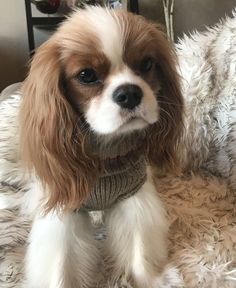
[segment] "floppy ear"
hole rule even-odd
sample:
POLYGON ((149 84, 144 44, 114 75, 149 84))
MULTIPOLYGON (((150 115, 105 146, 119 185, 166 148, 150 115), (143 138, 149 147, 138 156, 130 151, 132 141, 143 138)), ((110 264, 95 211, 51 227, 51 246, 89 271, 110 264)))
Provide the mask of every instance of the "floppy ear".
POLYGON ((48 192, 45 210, 47 211, 58 208, 67 209, 71 209, 78 208, 88 196, 92 185, 96 177, 96 161, 86 154, 84 143, 85 139, 79 125, 79 117, 74 111, 64 94, 61 81, 62 73, 60 65, 60 59, 59 50, 56 43, 51 39, 39 48, 31 64, 30 72, 23 86, 23 96, 20 114, 20 138, 21 142, 22 156, 29 168, 33 168, 48 192))
POLYGON ((160 109, 160 117, 158 122, 151 126, 148 132, 147 144, 148 150, 148 158, 150 163, 161 168, 177 168, 178 164, 178 160, 177 153, 179 141, 182 135, 183 127, 183 99, 180 84, 180 80, 176 68, 177 64, 175 52, 171 45, 166 38, 165 34, 158 28, 153 31, 153 37, 156 38, 156 58, 158 62, 156 67, 158 80, 161 82, 161 91, 157 96, 160 109))

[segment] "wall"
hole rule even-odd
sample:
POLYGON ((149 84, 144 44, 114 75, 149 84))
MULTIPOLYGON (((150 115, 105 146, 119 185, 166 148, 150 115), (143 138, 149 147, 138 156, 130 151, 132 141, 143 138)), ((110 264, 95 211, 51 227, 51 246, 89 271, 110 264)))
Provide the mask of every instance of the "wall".
MULTIPOLYGON (((200 31, 204 30, 206 25, 213 25, 218 22, 220 18, 225 16, 225 14, 232 15, 233 8, 236 8, 236 0, 175 0, 174 21, 174 25, 175 35, 181 37, 184 33, 188 33, 196 29, 200 31)), ((145 16, 155 21, 159 20, 158 21, 164 24, 164 15, 163 11, 162 0, 139 0, 140 8, 140 13, 145 16)))
POLYGON ((6 1, 0 0, 0 91, 8 85, 12 83, 20 81, 24 79, 26 72, 26 65, 29 58, 28 55, 28 47, 27 30, 25 14, 25 9, 24 0, 8 0, 6 1))

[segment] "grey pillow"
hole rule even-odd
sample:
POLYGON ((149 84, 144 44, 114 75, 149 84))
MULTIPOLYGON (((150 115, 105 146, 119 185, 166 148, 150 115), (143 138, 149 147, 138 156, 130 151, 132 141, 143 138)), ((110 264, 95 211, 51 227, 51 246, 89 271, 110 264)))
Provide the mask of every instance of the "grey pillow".
POLYGON ((16 92, 19 91, 22 85, 22 82, 17 82, 19 83, 15 83, 10 85, 3 90, 0 95, 0 102, 6 99, 16 92))

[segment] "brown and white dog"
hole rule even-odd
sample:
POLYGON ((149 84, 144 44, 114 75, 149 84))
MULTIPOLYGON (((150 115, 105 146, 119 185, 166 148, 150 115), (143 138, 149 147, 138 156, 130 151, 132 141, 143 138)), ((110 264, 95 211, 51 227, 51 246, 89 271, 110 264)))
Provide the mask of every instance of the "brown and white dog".
POLYGON ((168 225, 164 210, 147 169, 147 164, 153 164, 159 167, 176 167, 175 153, 182 130, 183 102, 177 73, 174 53, 164 34, 158 26, 148 22, 144 18, 122 11, 117 11, 96 7, 88 7, 84 10, 76 11, 57 31, 49 40, 38 49, 32 62, 29 74, 23 86, 23 96, 20 114, 20 136, 22 157, 30 171, 32 186, 26 198, 26 205, 34 217, 26 259, 26 286, 30 288, 61 288, 96 287, 99 261, 101 257, 93 236, 93 229, 88 211, 97 210, 104 210, 107 237, 103 247, 112 260, 114 277, 118 277, 122 274, 132 278, 138 287, 147 288, 158 287, 158 276, 166 261, 167 253, 167 237, 168 225))

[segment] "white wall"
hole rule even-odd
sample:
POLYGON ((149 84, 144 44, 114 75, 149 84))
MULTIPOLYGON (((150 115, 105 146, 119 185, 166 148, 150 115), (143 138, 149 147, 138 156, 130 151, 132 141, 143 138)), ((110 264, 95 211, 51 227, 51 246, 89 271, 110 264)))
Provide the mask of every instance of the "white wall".
POLYGON ((25 13, 25 9, 24 0, 0 0, 0 91, 8 85, 12 83, 20 81, 24 79, 26 71, 26 65, 29 58, 28 55, 28 48, 27 27, 25 13))

